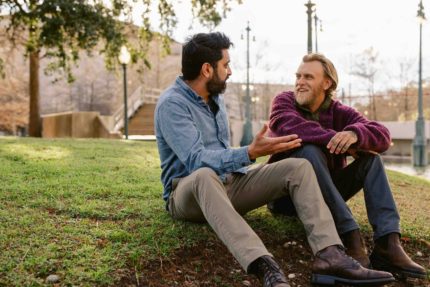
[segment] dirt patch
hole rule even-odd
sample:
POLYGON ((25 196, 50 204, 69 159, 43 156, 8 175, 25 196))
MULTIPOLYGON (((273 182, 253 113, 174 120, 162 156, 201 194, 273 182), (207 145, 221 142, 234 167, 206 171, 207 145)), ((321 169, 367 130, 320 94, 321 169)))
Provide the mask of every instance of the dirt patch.
MULTIPOLYGON (((168 287, 173 286, 195 287, 230 286, 234 287, 255 286, 261 286, 254 276, 245 274, 245 273, 223 244, 218 239, 212 239, 184 249, 178 250, 168 259, 163 259, 147 262, 142 271, 137 273, 133 270, 131 275, 123 279, 120 286, 168 287)), ((281 266, 286 274, 293 278, 289 279, 291 286, 310 286, 310 267, 313 257, 310 249, 305 239, 300 237, 275 239, 263 234, 259 234, 265 244, 281 266)), ((403 239, 403 245, 408 252, 418 262, 430 270, 430 250, 425 242, 412 242, 407 239, 403 239)), ((430 287, 430 282, 426 280, 409 279, 405 281, 399 281, 385 286, 396 287, 416 286, 425 287, 430 287)), ((369 249, 371 240, 369 235, 364 236, 369 249)))

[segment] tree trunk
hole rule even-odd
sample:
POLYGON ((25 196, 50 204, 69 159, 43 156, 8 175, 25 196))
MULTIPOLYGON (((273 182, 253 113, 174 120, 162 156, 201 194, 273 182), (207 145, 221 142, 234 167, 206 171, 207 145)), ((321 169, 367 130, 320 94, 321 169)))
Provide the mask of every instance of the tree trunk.
POLYGON ((376 121, 377 121, 377 116, 376 103, 375 94, 373 94, 372 97, 372 104, 373 116, 374 116, 373 120, 376 121))
POLYGON ((29 136, 34 137, 41 137, 41 122, 39 104, 39 93, 40 95, 39 86, 39 62, 40 60, 39 55, 39 51, 30 52, 29 58, 30 60, 30 80, 29 91, 30 95, 29 108, 29 136))

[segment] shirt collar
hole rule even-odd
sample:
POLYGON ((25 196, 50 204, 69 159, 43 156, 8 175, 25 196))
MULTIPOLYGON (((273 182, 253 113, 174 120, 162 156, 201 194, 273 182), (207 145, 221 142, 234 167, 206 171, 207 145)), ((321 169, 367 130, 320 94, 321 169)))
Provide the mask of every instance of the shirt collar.
POLYGON ((304 113, 305 118, 312 120, 318 121, 319 119, 319 113, 325 111, 329 108, 332 101, 331 97, 330 96, 326 96, 323 102, 319 108, 314 112, 313 113, 308 109, 302 106, 296 101, 295 102, 296 107, 304 113))
MULTIPOLYGON (((207 105, 204 101, 201 96, 200 96, 183 80, 183 76, 178 76, 176 80, 176 85, 177 85, 186 92, 186 95, 190 97, 200 103, 202 103, 205 105, 207 105)), ((218 106, 219 104, 219 94, 211 96, 211 97, 218 106)))

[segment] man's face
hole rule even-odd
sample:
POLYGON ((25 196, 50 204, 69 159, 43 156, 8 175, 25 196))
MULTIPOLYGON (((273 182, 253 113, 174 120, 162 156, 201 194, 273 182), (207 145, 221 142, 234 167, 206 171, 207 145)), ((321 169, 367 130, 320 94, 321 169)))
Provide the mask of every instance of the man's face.
POLYGON ((296 73, 295 90, 295 96, 296 100, 300 105, 309 109, 313 112, 313 111, 317 110, 324 100, 325 98, 325 91, 330 87, 331 83, 329 79, 324 76, 324 72, 322 64, 318 61, 313 61, 309 62, 302 62, 298 69, 296 73))
POLYGON ((206 86, 208 91, 210 95, 220 94, 224 93, 224 92, 226 88, 226 82, 229 77, 232 73, 229 65, 230 61, 229 54, 227 49, 223 49, 225 50, 222 50, 223 58, 218 61, 211 78, 207 83, 206 86))

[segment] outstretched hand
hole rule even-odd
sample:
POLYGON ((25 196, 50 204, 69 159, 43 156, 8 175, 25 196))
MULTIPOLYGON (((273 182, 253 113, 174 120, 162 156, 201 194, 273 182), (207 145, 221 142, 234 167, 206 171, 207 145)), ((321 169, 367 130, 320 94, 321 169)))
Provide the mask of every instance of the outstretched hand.
POLYGON ((295 134, 284 136, 271 138, 266 136, 268 129, 268 125, 265 123, 263 127, 254 138, 252 143, 249 145, 248 150, 249 157, 252 161, 259 157, 276 153, 281 152, 287 151, 301 146, 302 140, 295 134))

